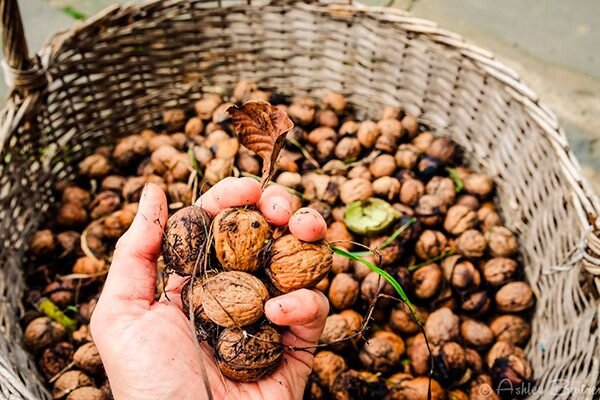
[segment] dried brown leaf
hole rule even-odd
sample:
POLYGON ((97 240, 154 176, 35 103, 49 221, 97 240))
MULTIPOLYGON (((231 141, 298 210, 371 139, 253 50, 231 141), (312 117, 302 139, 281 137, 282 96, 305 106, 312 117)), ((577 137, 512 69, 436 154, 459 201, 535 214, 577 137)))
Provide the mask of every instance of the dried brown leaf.
POLYGON ((269 180, 274 172, 279 154, 284 145, 286 133, 293 128, 294 124, 288 116, 286 112, 264 101, 249 101, 239 107, 234 105, 229 107, 227 111, 232 119, 234 128, 241 141, 242 145, 259 155, 263 159, 262 184, 269 180))

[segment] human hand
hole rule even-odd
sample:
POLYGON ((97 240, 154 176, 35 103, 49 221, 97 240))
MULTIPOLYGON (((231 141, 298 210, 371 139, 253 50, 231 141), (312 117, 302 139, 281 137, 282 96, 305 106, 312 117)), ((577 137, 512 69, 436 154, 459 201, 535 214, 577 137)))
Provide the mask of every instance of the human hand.
MULTIPOLYGON (((92 316, 91 327, 92 335, 102 358, 115 400, 183 399, 210 399, 203 378, 210 382, 210 390, 214 399, 300 399, 312 368, 313 354, 309 351, 293 351, 286 348, 283 361, 274 374, 256 383, 244 384, 231 381, 221 375, 214 360, 212 350, 206 343, 197 344, 192 327, 181 309, 180 294, 184 279, 170 279, 165 290, 166 294, 160 301, 154 301, 157 272, 156 261, 160 253, 163 231, 168 215, 166 198, 160 187, 149 183, 144 190, 134 222, 117 244, 105 286, 92 316)), ((270 186, 262 193, 259 183, 249 178, 227 178, 213 187, 195 203, 214 216, 224 208, 255 204, 271 224, 279 226, 289 224, 289 231, 301 240, 310 241, 323 239, 327 226, 320 214, 313 210, 304 208, 291 215, 290 194, 282 187, 270 186)), ((289 327, 281 334, 284 346, 309 347, 316 343, 322 332, 328 311, 328 301, 322 293, 315 290, 302 289, 270 300, 265 304, 265 315, 272 323, 289 327)))

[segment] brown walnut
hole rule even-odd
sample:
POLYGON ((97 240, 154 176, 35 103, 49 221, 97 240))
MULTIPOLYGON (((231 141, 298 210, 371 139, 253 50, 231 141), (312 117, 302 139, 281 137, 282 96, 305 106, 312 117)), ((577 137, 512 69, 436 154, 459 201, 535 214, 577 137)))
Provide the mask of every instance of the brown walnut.
POLYGON ((67 371, 60 375, 54 383, 52 393, 54 399, 60 399, 67 395, 73 391, 81 387, 89 386, 93 386, 93 381, 84 373, 80 371, 75 370, 67 371))
POLYGON ((97 349, 93 342, 89 342, 84 344, 76 350, 73 356, 73 361, 78 368, 84 371, 93 375, 97 374, 103 371, 103 364, 97 349))
POLYGON ((518 250, 518 243, 513 233, 507 228, 503 226, 492 226, 485 234, 485 238, 488 244, 490 250, 490 254, 495 257, 509 257, 515 254, 518 250))
POLYGON ((531 328, 529 323, 521 317, 516 315, 501 315, 492 320, 490 327, 497 341, 501 341, 520 346, 520 345, 525 345, 531 334, 531 328))
POLYGON ((519 312, 531 308, 535 302, 533 293, 531 288, 527 283, 519 281, 515 281, 506 284, 499 289, 495 296, 496 307, 503 312, 519 312))
POLYGON ((321 383, 326 387, 331 388, 337 376, 348 368, 344 358, 330 351, 320 351, 315 356, 313 363, 313 371, 317 376, 321 383))
POLYGON ((332 306, 337 309, 345 309, 353 306, 358 299, 359 291, 359 284, 350 274, 340 273, 335 275, 331 282, 328 293, 328 297, 332 306))
POLYGON ((468 229, 459 236, 456 243, 458 248, 458 251, 465 256, 470 257, 482 257, 486 249, 487 245, 485 238, 481 232, 475 229, 468 229))
POLYGON ((374 334, 364 345, 359 354, 359 358, 363 366, 371 371, 384 373, 390 371, 400 360, 404 352, 405 348, 404 342, 401 337, 391 332, 379 331, 374 334))
POLYGON ((424 326, 425 332, 428 338, 433 345, 439 345, 451 341, 455 341, 459 339, 460 332, 459 325, 459 319, 449 308, 441 308, 436 310, 430 314, 424 326))
POLYGON ((478 222, 477 213, 466 206, 460 205, 456 205, 449 208, 446 215, 443 225, 445 230, 454 235, 459 235, 467 230, 475 227, 478 222))

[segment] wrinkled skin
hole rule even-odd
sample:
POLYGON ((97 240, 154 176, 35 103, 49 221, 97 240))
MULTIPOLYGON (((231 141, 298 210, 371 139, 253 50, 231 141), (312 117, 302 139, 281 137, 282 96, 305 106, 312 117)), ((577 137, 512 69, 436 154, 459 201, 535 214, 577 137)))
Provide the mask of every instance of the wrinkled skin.
MULTIPOLYGON (((219 373, 210 348, 205 344, 198 346, 188 320, 181 309, 180 294, 184 281, 170 278, 166 297, 157 302, 153 300, 156 278, 156 260, 159 254, 163 229, 167 216, 166 197, 159 187, 148 183, 143 193, 137 216, 128 232, 119 240, 105 286, 91 321, 92 334, 102 359, 116 400, 177 399, 208 399, 205 381, 210 382, 210 389, 215 399, 301 399, 313 362, 312 352, 285 350, 283 362, 274 374, 256 383, 242 384, 223 378, 219 373)), ((323 239, 327 223, 321 218, 302 218, 290 215, 290 195, 283 189, 273 185, 261 193, 259 184, 248 178, 228 178, 212 188, 197 203, 213 216, 223 209, 229 207, 256 204, 271 224, 281 226, 290 222, 298 239, 313 241, 323 239)), ((316 343, 322 332, 328 311, 326 296, 317 291, 302 289, 270 300, 265 305, 265 314, 273 323, 288 327, 282 334, 283 344, 301 347, 311 346, 316 343)))

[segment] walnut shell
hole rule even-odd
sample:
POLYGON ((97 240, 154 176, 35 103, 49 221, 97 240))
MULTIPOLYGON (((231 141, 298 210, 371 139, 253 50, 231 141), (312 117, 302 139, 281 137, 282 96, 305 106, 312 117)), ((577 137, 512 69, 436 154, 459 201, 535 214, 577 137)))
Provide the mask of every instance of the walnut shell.
POLYGON ((260 262, 264 259, 264 251, 271 237, 271 229, 267 221, 261 213, 255 210, 243 208, 229 208, 220 212, 213 220, 214 245, 216 256, 224 269, 228 271, 235 270, 249 272, 254 272, 258 270, 260 262))
POLYGON ((481 277, 479 272, 470 261, 464 259, 460 259, 451 267, 451 271, 448 271, 448 279, 453 289, 454 289, 460 292, 471 291, 478 288, 481 282, 481 277))
POLYGON ((354 160, 360 155, 361 149, 360 141, 356 138, 347 136, 342 138, 337 144, 335 148, 335 155, 337 159, 344 161, 349 161, 354 160))
POLYGON ((351 260, 346 257, 342 256, 338 254, 333 254, 332 257, 332 269, 331 269, 334 274, 337 274, 345 272, 350 272, 352 269, 351 260))
POLYGON ((407 354, 410 360, 410 365, 412 372, 416 375, 423 375, 427 374, 430 368, 430 356, 425 337, 422 333, 420 333, 408 339, 407 344, 407 354))
POLYGON ((120 208, 121 203, 121 199, 119 195, 113 191, 108 190, 99 193, 94 199, 89 206, 90 213, 91 219, 97 219, 105 216, 115 211, 120 208))
POLYGON ((509 257, 515 254, 518 249, 518 243, 513 233, 508 228, 501 226, 492 226, 485 234, 485 238, 488 244, 490 250, 490 254, 495 257, 509 257))
MULTIPOLYGON (((326 241, 331 244, 338 247, 348 250, 352 249, 354 240, 353 236, 347 228, 345 223, 341 221, 333 221, 328 227, 326 234, 326 241)), ((344 259, 348 260, 347 258, 344 259)))
POLYGON ((446 177, 434 176, 427 184, 425 189, 426 189, 427 194, 434 195, 440 198, 445 205, 449 206, 454 203, 456 196, 456 188, 452 179, 446 177))
MULTIPOLYGON (((135 216, 135 212, 127 208, 123 208, 108 215, 104 218, 102 222, 103 228, 102 235, 110 239, 117 239, 123 235, 127 230, 133 222, 135 216)), ((89 239, 94 235, 90 235, 89 239)))
POLYGON ((413 206, 417 204, 419 200, 423 195, 425 191, 425 187, 421 181, 417 179, 406 179, 402 184, 399 195, 400 202, 409 206, 413 206))
POLYGON ((375 180, 372 185, 373 190, 375 195, 383 198, 389 201, 394 201, 399 194, 401 187, 400 181, 396 178, 387 176, 383 176, 375 180))
POLYGON ((310 243, 301 241, 289 233, 275 240, 271 248, 271 258, 266 270, 268 276, 275 287, 279 290, 285 293, 302 288, 309 288, 315 285, 329 273, 332 263, 332 252, 324 241, 310 243))
POLYGON ((516 345, 525 345, 531 334, 531 329, 530 325, 526 320, 519 316, 513 315, 502 315, 497 317, 490 323, 490 327, 497 341, 501 341, 516 345))
POLYGON ((83 207, 87 207, 91 201, 91 196, 90 192, 86 190, 76 186, 68 186, 63 190, 61 199, 61 203, 72 203, 83 207))
POLYGON ((482 322, 471 319, 466 319, 461 323, 460 332, 465 344, 477 348, 484 348, 490 345, 494 340, 494 333, 487 325, 482 322))
POLYGON ((468 229, 459 236, 456 242, 458 249, 460 253, 467 257, 481 257, 484 255, 487 245, 484 235, 479 231, 475 229, 468 229))
POLYGON ((399 139, 403 136, 403 133, 401 121, 394 118, 388 118, 380 120, 376 123, 380 131, 382 136, 387 136, 399 139))
POLYGON ((372 184, 369 180, 362 178, 353 178, 355 179, 350 179, 343 183, 340 189, 340 198, 344 204, 348 204, 354 201, 359 200, 365 200, 373 196, 373 191, 372 184))
POLYGON ((106 394, 101 390, 92 386, 83 386, 85 387, 80 387, 70 392, 66 399, 67 400, 106 400, 106 394))
POLYGON ((411 144, 401 144, 398 148, 395 155, 395 160, 398 167, 399 168, 411 170, 416 166, 419 157, 421 153, 418 148, 411 144))
POLYGON ((30 249, 31 253, 37 256, 43 256, 52 254, 56 248, 56 241, 54 235, 52 231, 48 229, 44 229, 35 232, 31 240, 30 245, 30 249))
POLYGON ((515 281, 506 284, 499 289, 495 296, 496 307, 503 312, 519 312, 531 308, 535 302, 533 293, 531 288, 527 283, 519 281, 515 281))
POLYGON ((78 388, 88 386, 92 386, 93 382, 86 374, 80 371, 75 370, 67 371, 60 375, 54 383, 52 393, 54 399, 59 399, 65 396, 78 388))
POLYGON ((449 208, 443 224, 445 230, 454 235, 459 235, 467 230, 475 227, 478 222, 478 218, 476 212, 470 209, 469 207, 461 205, 456 205, 449 208))
POLYGON ((426 334, 430 342, 434 345, 439 345, 451 341, 455 341, 459 339, 460 330, 459 327, 459 319, 449 308, 441 308, 431 313, 425 323, 424 328, 426 334))
POLYGON ((317 376, 321 383, 328 388, 332 388, 334 382, 337 376, 348 368, 344 358, 330 351, 320 351, 315 355, 313 363, 313 371, 317 376))
POLYGON ((360 331, 362 323, 362 317, 355 310, 345 310, 338 314, 333 314, 327 317, 324 329, 319 340, 319 343, 328 345, 332 350, 337 351, 346 348, 352 341, 350 340, 356 333, 360 331))
POLYGON ((433 350, 434 363, 436 367, 434 370, 434 374, 436 378, 445 383, 456 383, 464 374, 467 367, 466 354, 462 346, 455 342, 447 342, 433 350))
POLYGON ((412 139, 412 144, 416 147, 423 153, 427 151, 435 139, 434 135, 430 132, 426 131, 419 134, 412 139))
POLYGON ((63 227, 80 227, 86 224, 88 220, 88 215, 85 208, 82 205, 74 203, 63 203, 57 211, 56 222, 63 227))
POLYGON ((225 377, 238 382, 255 382, 269 375, 277 369, 283 357, 283 348, 280 334, 272 327, 268 325, 263 325, 247 332, 238 328, 227 328, 220 335, 215 350, 218 367, 225 377))
POLYGON ((493 182, 491 178, 483 174, 476 173, 472 173, 468 175, 463 179, 464 188, 467 192, 478 196, 481 198, 487 197, 492 191, 494 187, 493 182))
POLYGON ((494 381, 497 385, 504 384, 511 384, 513 387, 525 384, 531 380, 533 376, 533 371, 525 353, 521 348, 505 342, 496 342, 489 351, 487 357, 487 363, 492 375, 494 381))
POLYGON ((73 346, 67 342, 60 342, 53 346, 45 349, 39 361, 40 369, 46 377, 48 379, 52 378, 62 370, 70 363, 73 352, 73 346))
MULTIPOLYGON (((390 327, 399 334, 404 335, 413 335, 420 331, 419 326, 409 307, 403 302, 396 305, 391 311, 389 319, 390 327)), ((426 321, 428 314, 426 310, 417 308, 417 313, 421 321, 426 321)))
POLYGON ((84 344, 76 350, 73 356, 73 361, 78 368, 93 375, 97 374, 103 371, 103 364, 97 349, 93 342, 89 342, 84 344))
POLYGON ((346 108, 347 104, 347 101, 343 95, 338 93, 332 92, 328 92, 323 96, 322 101, 324 106, 333 110, 338 114, 342 114, 346 108))
POLYGON ((451 163, 458 153, 458 149, 456 144, 450 139, 446 137, 441 137, 435 139, 427 150, 427 154, 428 156, 436 158, 441 161, 445 164, 451 163))
POLYGON ((359 359, 364 367, 375 372, 388 372, 399 363, 405 349, 404 343, 401 337, 391 332, 379 331, 374 334, 364 345, 359 354, 359 359))
POLYGON ((360 123, 359 128, 357 132, 357 138, 362 146, 367 149, 371 149, 375 144, 377 140, 381 133, 376 123, 370 120, 367 120, 360 123))
POLYGON ((436 263, 433 263, 422 266, 413 273, 412 280, 415 296, 421 299, 427 299, 433 297, 441 288, 443 281, 443 274, 441 269, 436 263))
MULTIPOLYGON (((375 271, 370 271, 364 278, 361 283, 360 290, 362 298, 366 301, 370 303, 374 301, 380 293, 381 294, 392 296, 396 294, 396 293, 391 284, 387 281, 375 271)), ((382 298, 377 301, 385 303, 387 299, 382 298)))
POLYGON ((387 394, 387 388, 384 381, 376 374, 365 371, 358 371, 350 369, 339 373, 331 389, 331 392, 336 400, 351 400, 355 399, 368 400, 384 399, 387 394))
POLYGON ((81 161, 78 166, 80 175, 88 176, 93 179, 98 179, 110 173, 112 167, 108 159, 104 156, 100 154, 93 154, 88 156, 81 161))
POLYGON ((66 333, 65 327, 47 317, 38 317, 28 324, 23 334, 23 340, 25 345, 32 350, 35 351, 39 350, 63 339, 66 333))
POLYGON ((260 319, 264 313, 264 304, 268 299, 269 295, 266 287, 259 279, 245 272, 237 271, 225 271, 205 281, 203 285, 202 303, 204 311, 210 320, 223 327, 240 327, 252 324, 260 319))
POLYGON ((207 93, 202 96, 203 97, 194 104, 194 108, 198 117, 203 120, 207 120, 211 118, 215 109, 223 102, 222 98, 217 94, 211 93, 207 93))
POLYGON ((461 307, 462 310, 473 315, 482 315, 488 312, 491 304, 491 301, 487 291, 484 290, 481 290, 470 293, 463 297, 461 307))
POLYGON ((436 257, 444 253, 447 245, 447 239, 441 232, 432 230, 425 230, 420 236, 415 246, 415 252, 421 259, 426 260, 436 257))
POLYGON ((395 160, 393 156, 389 154, 381 154, 374 159, 369 166, 369 170, 374 178, 378 178, 384 176, 392 176, 396 169, 396 164, 395 160))
POLYGON ((332 280, 329 288, 328 297, 332 306, 337 309, 345 309, 353 306, 358 299, 359 291, 359 284, 350 274, 342 273, 338 273, 332 280))
POLYGON ((392 399, 413 400, 445 400, 446 396, 443 387, 434 379, 430 379, 427 377, 417 377, 411 380, 406 380, 402 382, 394 389, 395 395, 392 399), (432 394, 429 396, 429 392, 432 394))
POLYGON ((447 206, 443 202, 441 198, 435 195, 426 194, 420 197, 415 208, 415 214, 424 225, 431 226, 437 225, 441 223, 447 210, 447 206))
POLYGON ((518 265, 516 261, 512 259, 503 257, 497 257, 491 259, 484 264, 482 268, 483 276, 486 282, 493 286, 500 286, 514 279, 518 272, 518 265))
POLYGON ((194 271, 196 265, 201 265, 201 261, 205 249, 206 241, 206 233, 211 222, 210 216, 201 208, 196 206, 190 206, 180 210, 171 216, 166 223, 162 251, 165 265, 173 270, 180 275, 191 275, 194 271))

